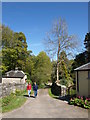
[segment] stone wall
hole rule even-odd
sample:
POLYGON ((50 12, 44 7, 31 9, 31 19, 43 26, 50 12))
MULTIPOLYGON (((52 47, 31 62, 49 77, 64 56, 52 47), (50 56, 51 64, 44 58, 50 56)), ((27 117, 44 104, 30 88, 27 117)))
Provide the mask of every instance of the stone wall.
POLYGON ((26 89, 26 85, 24 84, 20 84, 10 83, 4 84, 5 83, 1 84, 0 85, 0 97, 3 97, 9 95, 12 91, 14 94, 16 89, 21 90, 25 90, 26 89))

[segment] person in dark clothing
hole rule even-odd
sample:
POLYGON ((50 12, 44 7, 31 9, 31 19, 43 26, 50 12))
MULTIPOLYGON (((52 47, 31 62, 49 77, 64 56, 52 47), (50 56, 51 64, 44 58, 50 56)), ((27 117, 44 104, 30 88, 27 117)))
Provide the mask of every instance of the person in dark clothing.
POLYGON ((33 87, 34 93, 34 97, 38 96, 37 95, 38 86, 37 85, 35 81, 33 87))

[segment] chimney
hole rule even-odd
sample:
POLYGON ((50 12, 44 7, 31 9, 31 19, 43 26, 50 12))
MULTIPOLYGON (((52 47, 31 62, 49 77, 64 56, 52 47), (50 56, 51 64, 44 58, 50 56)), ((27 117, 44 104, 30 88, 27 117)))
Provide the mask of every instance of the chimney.
POLYGON ((18 67, 16 67, 15 70, 16 73, 18 71, 18 67))

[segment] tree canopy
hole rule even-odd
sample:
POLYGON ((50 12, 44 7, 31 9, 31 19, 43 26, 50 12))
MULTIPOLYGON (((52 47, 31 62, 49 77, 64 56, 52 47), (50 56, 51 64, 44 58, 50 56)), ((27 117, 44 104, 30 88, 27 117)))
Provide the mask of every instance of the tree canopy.
POLYGON ((27 47, 26 38, 24 34, 25 33, 19 32, 20 33, 14 32, 8 27, 5 27, 3 24, 2 29, 2 66, 3 64, 2 68, 2 72, 3 70, 4 72, 12 69, 16 69, 14 68, 17 67, 20 69, 25 70, 26 59, 28 55, 27 47))
POLYGON ((51 63, 50 59, 44 51, 42 51, 37 55, 36 60, 35 67, 35 71, 34 80, 38 81, 38 84, 45 83, 47 83, 49 79, 50 81, 51 79, 51 63))
POLYGON ((86 51, 86 56, 87 62, 90 62, 90 32, 86 34, 84 42, 85 47, 87 52, 86 51))

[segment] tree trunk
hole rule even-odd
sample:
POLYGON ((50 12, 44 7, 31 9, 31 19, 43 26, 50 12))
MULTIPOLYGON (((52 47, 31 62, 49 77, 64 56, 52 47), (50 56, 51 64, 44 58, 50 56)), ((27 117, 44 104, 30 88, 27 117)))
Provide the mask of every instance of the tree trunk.
POLYGON ((58 84, 59 80, 59 59, 60 47, 60 40, 58 36, 58 43, 59 43, 57 56, 57 81, 56 81, 58 84))
POLYGON ((57 83, 59 80, 59 64, 57 62, 57 83))

